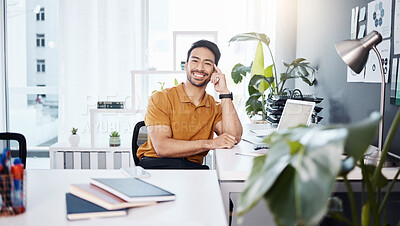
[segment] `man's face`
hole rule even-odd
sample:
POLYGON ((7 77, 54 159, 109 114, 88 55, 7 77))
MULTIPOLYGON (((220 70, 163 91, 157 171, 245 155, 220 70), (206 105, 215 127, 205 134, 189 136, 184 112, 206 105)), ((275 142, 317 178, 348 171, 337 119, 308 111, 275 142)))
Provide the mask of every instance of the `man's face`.
POLYGON ((185 66, 185 70, 187 71, 187 78, 189 82, 193 85, 197 87, 202 87, 207 85, 210 80, 211 76, 214 71, 214 67, 215 57, 213 53, 209 49, 205 47, 200 47, 192 50, 191 55, 190 53, 189 59, 185 66))

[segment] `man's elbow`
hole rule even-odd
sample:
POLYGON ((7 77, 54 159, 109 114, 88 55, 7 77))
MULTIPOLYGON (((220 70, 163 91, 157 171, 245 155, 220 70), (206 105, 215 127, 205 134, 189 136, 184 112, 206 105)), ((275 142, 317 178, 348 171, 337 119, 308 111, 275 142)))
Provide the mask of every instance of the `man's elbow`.
POLYGON ((167 147, 163 147, 162 145, 157 145, 159 146, 154 146, 154 149, 157 155, 161 158, 166 158, 171 157, 171 153, 172 152, 168 151, 167 147))
POLYGON ((238 134, 235 136, 236 144, 240 142, 241 141, 242 133, 241 133, 239 134, 238 134))

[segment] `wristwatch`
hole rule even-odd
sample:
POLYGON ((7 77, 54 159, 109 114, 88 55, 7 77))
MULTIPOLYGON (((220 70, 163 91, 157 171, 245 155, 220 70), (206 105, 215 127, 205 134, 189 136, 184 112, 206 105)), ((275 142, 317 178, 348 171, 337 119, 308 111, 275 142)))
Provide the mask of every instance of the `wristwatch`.
POLYGON ((229 99, 233 100, 233 96, 232 92, 229 94, 221 94, 219 95, 219 99, 227 98, 231 98, 229 99))

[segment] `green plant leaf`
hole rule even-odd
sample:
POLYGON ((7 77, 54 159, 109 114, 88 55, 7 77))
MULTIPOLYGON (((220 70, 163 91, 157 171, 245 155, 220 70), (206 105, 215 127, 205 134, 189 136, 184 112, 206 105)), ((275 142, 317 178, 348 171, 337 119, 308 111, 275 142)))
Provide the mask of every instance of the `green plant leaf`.
POLYGON ((246 101, 246 111, 248 115, 254 114, 262 110, 262 103, 258 99, 261 95, 261 93, 259 97, 256 93, 255 95, 250 98, 246 101))
POLYGON ((255 75, 264 75, 264 63, 263 48, 261 42, 259 42, 257 46, 255 57, 253 63, 250 74, 252 78, 255 75))
POLYGON ((251 174, 246 182, 247 186, 240 196, 238 201, 237 212, 240 216, 255 206, 263 197, 265 193, 269 190, 283 170, 288 166, 290 160, 289 156, 290 151, 287 146, 280 146, 284 149, 280 152, 269 153, 268 157, 264 156, 258 157, 254 159, 253 164, 253 168, 251 174))
POLYGON ((298 63, 299 63, 306 60, 305 58, 298 58, 294 60, 293 59, 292 65, 298 63))
POLYGON ((268 137, 267 141, 271 146, 268 156, 262 168, 264 170, 258 178, 249 177, 248 185, 240 197, 238 205, 239 214, 242 214, 257 203, 261 194, 266 200, 270 210, 274 216, 275 222, 279 225, 316 225, 325 214, 327 210, 327 203, 334 186, 333 186, 341 165, 340 157, 344 147, 345 140, 347 133, 347 129, 326 129, 314 127, 298 127, 273 133, 268 137))
POLYGON ((266 78, 273 77, 273 65, 271 65, 267 67, 264 71, 264 75, 266 78))
POLYGON ((346 141, 345 150, 346 154, 353 157, 357 162, 363 158, 364 154, 368 147, 372 142, 375 137, 379 123, 381 118, 379 112, 373 112, 368 118, 361 121, 357 123, 348 125, 336 125, 328 126, 328 128, 346 128, 348 131, 348 136, 346 141))
POLYGON ((270 42, 270 38, 266 35, 262 33, 258 33, 252 32, 250 33, 244 33, 236 35, 229 40, 229 44, 232 42, 242 41, 246 41, 257 40, 262 42, 268 46, 269 46, 270 42))
POLYGON ((252 96, 255 94, 260 95, 261 97, 261 93, 257 90, 259 89, 255 88, 255 86, 249 85, 248 87, 249 95, 252 96))
POLYGON ((286 67, 290 67, 291 65, 285 62, 283 62, 284 66, 286 67))
POLYGON ((174 81, 174 85, 177 86, 179 83, 177 79, 175 77, 174 81))
MULTIPOLYGON (((388 184, 388 179, 383 175, 381 171, 378 174, 377 181, 373 181, 373 176, 376 166, 370 165, 366 165, 364 166, 367 171, 368 178, 369 180, 374 182, 374 185, 378 188, 383 188, 387 186, 388 184)), ((365 179, 367 178, 363 178, 363 180, 365 179)))
POLYGON ((258 88, 258 90, 260 93, 264 93, 269 87, 270 86, 268 82, 264 80, 260 81, 258 88))
POLYGON ((371 225, 369 223, 371 215, 370 212, 369 202, 365 203, 362 207, 361 224, 363 226, 367 226, 371 225))
POLYGON ((251 68, 252 67, 247 67, 239 63, 238 62, 233 68, 231 72, 231 77, 233 80, 235 84, 237 84, 241 82, 243 78, 244 77, 250 72, 251 68))

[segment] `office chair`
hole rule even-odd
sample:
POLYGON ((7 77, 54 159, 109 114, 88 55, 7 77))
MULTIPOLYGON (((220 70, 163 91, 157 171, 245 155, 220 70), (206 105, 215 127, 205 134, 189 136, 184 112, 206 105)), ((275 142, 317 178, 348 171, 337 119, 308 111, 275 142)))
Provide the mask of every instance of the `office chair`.
MULTIPOLYGON (((19 144, 19 158, 20 158, 22 163, 23 163, 24 168, 26 168, 26 164, 27 150, 26 141, 25 137, 21 134, 17 133, 13 133, 3 132, 4 133, 0 133, 0 140, 4 140, 7 142, 13 140, 17 141, 19 144)), ((6 143, 4 147, 3 148, 8 147, 6 148, 10 148, 9 145, 10 147, 9 143, 6 143)))
POLYGON ((139 133, 141 128, 146 126, 144 121, 140 121, 135 125, 132 138, 132 154, 134 161, 135 165, 137 166, 140 160, 137 156, 137 151, 138 147, 147 141, 147 136, 146 134, 146 139, 139 139, 139 133))

